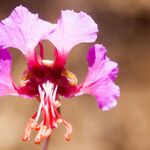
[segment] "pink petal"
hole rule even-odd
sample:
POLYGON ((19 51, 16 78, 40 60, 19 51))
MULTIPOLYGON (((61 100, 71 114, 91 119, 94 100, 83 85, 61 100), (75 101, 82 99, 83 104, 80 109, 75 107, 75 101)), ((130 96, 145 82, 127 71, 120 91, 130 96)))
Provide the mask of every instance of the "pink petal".
POLYGON ((10 74, 11 70, 12 60, 10 55, 7 49, 1 49, 0 47, 0 96, 9 95, 18 95, 17 91, 16 91, 11 78, 10 74))
POLYGON ((66 56, 75 45, 84 42, 93 42, 96 40, 97 36, 98 29, 97 25, 90 16, 83 12, 76 13, 76 12, 68 10, 66 10, 61 12, 61 18, 58 20, 56 29, 53 33, 49 35, 48 39, 53 43, 57 50, 58 56, 66 56))
POLYGON ((54 30, 54 25, 40 19, 39 18, 37 14, 32 14, 32 13, 28 11, 28 9, 22 6, 18 6, 12 11, 11 15, 0 23, 0 46, 2 46, 4 48, 9 47, 13 47, 21 50, 24 55, 30 59, 32 59, 34 56, 34 49, 38 43, 40 41, 44 39, 45 37, 46 36, 54 30))
POLYGON ((87 56, 88 66, 89 66, 88 70, 88 74, 80 90, 80 93, 77 95, 82 94, 91 94, 96 97, 98 103, 100 108, 103 110, 108 110, 113 107, 115 107, 117 103, 116 100, 119 97, 120 93, 119 88, 116 84, 115 86, 114 82, 113 82, 117 76, 118 72, 118 67, 116 62, 110 61, 108 57, 106 57, 106 48, 101 45, 97 44, 90 48, 90 49, 87 56))

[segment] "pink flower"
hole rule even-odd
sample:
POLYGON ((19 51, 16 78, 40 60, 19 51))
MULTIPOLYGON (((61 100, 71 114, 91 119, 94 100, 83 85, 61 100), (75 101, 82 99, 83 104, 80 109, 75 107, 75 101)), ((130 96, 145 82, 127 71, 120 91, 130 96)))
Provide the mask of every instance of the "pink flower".
POLYGON ((97 37, 98 28, 96 24, 90 16, 83 12, 76 13, 76 12, 68 10, 62 11, 60 19, 54 24, 39 19, 38 15, 30 12, 24 6, 19 6, 14 9, 10 16, 0 23, 0 96, 9 95, 21 96, 25 98, 36 98, 39 102, 39 109, 29 120, 25 128, 23 139, 25 141, 29 139, 32 130, 38 131, 35 139, 35 143, 39 143, 51 135, 52 130, 57 127, 61 123, 65 126, 66 132, 64 136, 66 140, 70 140, 70 135, 72 131, 72 127, 71 124, 64 120, 60 114, 59 109, 61 105, 60 100, 60 96, 67 98, 84 94, 90 94, 96 97, 99 107, 103 110, 108 110, 111 108, 116 106, 117 102, 116 100, 119 96, 119 87, 114 84, 114 81, 118 73, 118 64, 112 61, 106 56, 106 49, 102 45, 96 44, 91 47, 87 55, 88 69, 87 75, 83 83, 77 84, 77 76, 65 68, 66 60, 67 57, 72 48, 76 45, 83 42, 94 42, 97 37), (19 85, 17 86, 13 81, 11 75, 11 68, 12 60, 7 48, 12 47, 19 49, 25 56, 28 64, 23 74, 19 85), (44 50, 42 44, 42 40, 48 40, 55 46, 54 52, 55 60, 44 60, 44 50), (40 52, 38 55, 35 48, 38 44, 40 48, 40 52))

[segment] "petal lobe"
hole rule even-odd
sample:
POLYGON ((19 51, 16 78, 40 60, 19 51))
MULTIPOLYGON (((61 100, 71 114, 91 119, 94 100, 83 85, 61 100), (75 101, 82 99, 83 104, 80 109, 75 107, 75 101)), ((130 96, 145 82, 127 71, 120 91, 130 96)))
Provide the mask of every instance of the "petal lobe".
POLYGON ((74 46, 80 43, 87 42, 93 42, 96 40, 97 36, 98 29, 97 25, 92 18, 85 13, 83 12, 76 13, 76 12, 70 10, 66 10, 61 12, 61 17, 58 21, 57 24, 56 29, 53 33, 48 36, 48 39, 53 43, 57 50, 58 56, 66 56, 71 50, 74 46))
POLYGON ((4 47, 2 48, 13 47, 18 49, 29 59, 33 59, 35 52, 34 50, 39 41, 44 39, 46 35, 50 34, 54 29, 54 25, 45 21, 39 19, 37 14, 32 14, 32 13, 28 11, 28 9, 22 6, 17 6, 12 12, 9 17, 4 20, 0 23, 0 35, 1 37, 0 42, 0 46, 4 47))
POLYGON ((7 49, 1 49, 0 47, 0 96, 9 95, 16 95, 18 94, 16 90, 15 91, 15 87, 11 78, 10 71, 11 73, 11 68, 12 60, 10 55, 7 49))
POLYGON ((103 45, 95 44, 95 45, 91 47, 87 55, 88 66, 88 72, 87 77, 86 77, 84 82, 80 85, 80 94, 77 95, 84 94, 90 94, 96 97, 96 99, 100 108, 105 111, 110 109, 111 108, 115 107, 117 103, 116 99, 119 97, 120 93, 119 87, 116 84, 115 86, 114 80, 116 79, 118 72, 118 67, 117 63, 114 62, 109 59, 106 55, 106 49, 103 45))

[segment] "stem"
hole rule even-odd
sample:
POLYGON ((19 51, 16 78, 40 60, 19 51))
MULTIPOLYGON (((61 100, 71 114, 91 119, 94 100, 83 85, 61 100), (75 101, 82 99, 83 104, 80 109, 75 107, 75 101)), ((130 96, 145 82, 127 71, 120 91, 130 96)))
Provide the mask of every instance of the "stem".
POLYGON ((49 136, 42 142, 44 142, 42 148, 42 150, 48 150, 49 140, 50 140, 50 136, 49 136))

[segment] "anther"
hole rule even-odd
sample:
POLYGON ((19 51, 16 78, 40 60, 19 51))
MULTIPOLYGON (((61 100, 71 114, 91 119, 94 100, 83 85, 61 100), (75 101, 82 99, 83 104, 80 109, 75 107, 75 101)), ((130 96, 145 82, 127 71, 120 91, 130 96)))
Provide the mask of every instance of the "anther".
POLYGON ((34 126, 35 120, 31 118, 30 119, 27 123, 25 128, 24 135, 22 139, 24 141, 25 141, 29 140, 32 128, 34 126))
POLYGON ((50 135, 52 131, 49 127, 47 130, 47 127, 43 125, 44 126, 41 126, 39 131, 35 138, 35 144, 40 144, 41 141, 49 136, 50 136, 50 135))

